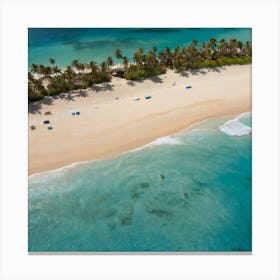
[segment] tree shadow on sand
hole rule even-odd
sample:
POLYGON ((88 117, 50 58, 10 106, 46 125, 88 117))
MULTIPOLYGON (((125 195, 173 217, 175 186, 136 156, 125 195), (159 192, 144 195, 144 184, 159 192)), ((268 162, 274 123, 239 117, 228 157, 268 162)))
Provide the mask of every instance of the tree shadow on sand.
POLYGON ((163 83, 163 79, 161 77, 157 76, 153 76, 151 77, 138 79, 136 80, 131 80, 127 81, 127 83, 126 84, 130 86, 136 86, 138 82, 139 83, 143 83, 146 80, 153 81, 151 82, 158 83, 163 83))
POLYGON ((41 114, 42 105, 52 105, 54 101, 52 97, 46 96, 43 100, 34 102, 28 104, 28 114, 41 114))
POLYGON ((210 68, 209 67, 208 72, 214 72, 221 73, 223 69, 224 70, 227 68, 220 66, 222 67, 216 67, 210 68))
POLYGON ((161 77, 157 76, 154 76, 147 79, 150 80, 155 83, 163 83, 163 79, 161 77))
POLYGON ((214 72, 221 73, 223 69, 224 70, 226 69, 223 67, 212 67, 214 68, 198 69, 192 69, 185 71, 180 72, 179 75, 187 78, 191 76, 194 76, 205 75, 210 72, 214 72))
POLYGON ((76 93, 76 97, 87 97, 89 95, 88 92, 88 91, 80 89, 80 91, 79 89, 76 93))
POLYGON ((132 86, 136 86, 136 85, 135 81, 129 80, 127 83, 127 85, 132 86))
POLYGON ((43 105, 47 105, 49 106, 53 104, 55 100, 62 100, 67 102, 71 102, 75 101, 75 98, 78 97, 87 97, 89 94, 87 90, 83 89, 78 89, 80 90, 74 90, 70 92, 64 93, 58 94, 60 95, 50 96, 46 96, 43 100, 34 102, 28 104, 28 113, 31 114, 41 114, 41 112, 43 105))
POLYGON ((42 104, 37 101, 38 102, 33 102, 28 104, 28 114, 41 114, 42 104))
POLYGON ((103 83, 105 84, 97 85, 96 84, 91 86, 91 89, 96 93, 98 93, 104 91, 111 91, 115 90, 113 88, 114 86, 108 83, 103 83))

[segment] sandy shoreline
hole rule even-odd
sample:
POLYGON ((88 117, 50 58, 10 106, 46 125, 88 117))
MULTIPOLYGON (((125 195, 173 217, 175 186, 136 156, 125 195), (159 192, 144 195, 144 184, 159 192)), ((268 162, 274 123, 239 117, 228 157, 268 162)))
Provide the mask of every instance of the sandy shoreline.
POLYGON ((173 134, 205 119, 227 115, 234 115, 247 111, 251 111, 251 65, 224 67, 218 71, 209 70, 202 70, 196 73, 189 73, 182 75, 170 71, 166 74, 152 80, 148 79, 141 82, 131 82, 118 78, 113 78, 112 82, 95 86, 91 89, 83 90, 73 93, 63 94, 58 98, 50 98, 42 102, 33 103, 29 109, 29 126, 36 125, 36 130, 29 130, 29 175, 40 172, 54 169, 74 163, 109 157, 140 147, 162 136, 173 134), (45 119, 49 119, 54 129, 49 132, 43 123, 45 119), (81 111, 80 116, 72 116, 71 111, 81 111), (189 91, 184 88, 187 84, 193 85, 189 91), (47 116, 43 115, 49 110, 53 115, 47 116), (139 102, 133 100, 136 96, 141 98, 139 102), (143 99, 147 95, 153 96, 148 100, 143 99))

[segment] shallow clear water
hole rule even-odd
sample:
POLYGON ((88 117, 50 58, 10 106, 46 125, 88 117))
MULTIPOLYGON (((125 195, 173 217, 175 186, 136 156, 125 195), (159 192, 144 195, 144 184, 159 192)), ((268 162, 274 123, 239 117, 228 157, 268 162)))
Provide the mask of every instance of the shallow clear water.
MULTIPOLYGON (((252 182, 251 169, 252 165, 251 142, 251 135, 239 137, 229 136, 216 129, 226 121, 222 119, 215 119, 175 135, 160 139, 136 151, 130 152, 111 159, 91 162, 70 167, 57 171, 43 173, 29 177, 29 251, 196 251, 251 251, 251 226, 252 182)), ((244 122, 249 123, 250 114, 242 118, 244 122)))
MULTIPOLYGON (((93 60, 100 62, 110 56, 114 57, 114 51, 119 48, 132 62, 132 58, 137 49, 142 48, 146 51, 150 49, 155 45, 160 51, 167 46, 173 49, 178 45, 183 46, 190 44, 193 39, 197 39, 199 43, 207 41, 212 37, 216 38, 217 40, 235 38, 244 42, 251 41, 251 28, 155 28, 28 28, 28 64, 30 68, 33 63, 46 65, 49 64, 49 58, 55 58, 57 66, 63 67, 70 65, 72 60, 77 59, 84 63, 93 60)), ((114 58, 115 64, 121 61, 114 58)))

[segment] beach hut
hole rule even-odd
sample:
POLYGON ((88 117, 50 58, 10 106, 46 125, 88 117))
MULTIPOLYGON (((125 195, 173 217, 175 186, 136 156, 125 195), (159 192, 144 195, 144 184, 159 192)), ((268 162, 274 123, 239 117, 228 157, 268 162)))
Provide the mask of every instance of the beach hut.
POLYGON ((189 89, 193 87, 190 85, 188 85, 184 88, 189 89))
POLYGON ((151 99, 153 97, 149 96, 145 96, 145 99, 151 99))
POLYGON ((49 124, 51 122, 48 120, 44 120, 43 123, 45 124, 49 124))
POLYGON ((139 101, 140 99, 140 97, 136 97, 135 96, 134 101, 139 101))

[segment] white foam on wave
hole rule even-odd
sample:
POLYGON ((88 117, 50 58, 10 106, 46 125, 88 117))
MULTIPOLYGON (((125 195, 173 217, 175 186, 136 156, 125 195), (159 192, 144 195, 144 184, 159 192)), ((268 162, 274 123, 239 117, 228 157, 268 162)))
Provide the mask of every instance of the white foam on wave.
POLYGON ((70 169, 74 168, 80 165, 88 163, 90 161, 85 161, 83 162, 76 162, 59 168, 45 171, 37 173, 31 174, 33 175, 28 176, 28 180, 32 180, 31 181, 38 179, 40 180, 40 182, 44 180, 44 179, 49 180, 51 176, 52 178, 60 176, 70 169))
POLYGON ((180 140, 173 137, 167 136, 165 137, 163 137, 159 138, 152 142, 147 145, 151 146, 166 145, 179 145, 183 144, 180 140))
POLYGON ((252 116, 251 112, 245 112, 241 114, 235 119, 241 120, 240 119, 244 118, 248 118, 252 116))
POLYGON ((234 119, 229 121, 225 123, 219 127, 219 130, 226 134, 230 136, 242 136, 246 135, 251 134, 252 129, 248 126, 239 121, 241 119, 239 118, 250 116, 249 113, 243 113, 234 119))

